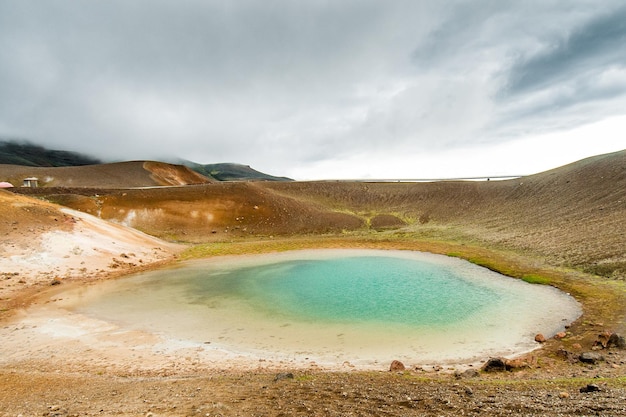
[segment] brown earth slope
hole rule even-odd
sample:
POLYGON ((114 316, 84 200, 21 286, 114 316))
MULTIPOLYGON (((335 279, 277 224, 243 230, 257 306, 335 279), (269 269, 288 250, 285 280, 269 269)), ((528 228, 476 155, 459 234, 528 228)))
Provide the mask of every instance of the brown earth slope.
POLYGON ((464 238, 547 257, 555 264, 583 268, 589 272, 626 279, 626 150, 620 152, 594 157, 536 175, 505 181, 411 183, 362 183, 328 182, 262 183, 261 187, 303 201, 310 201, 333 209, 358 215, 367 221, 383 214, 394 215, 410 224, 403 232, 427 233, 462 234, 464 238))
POLYGON ((160 188, 140 190, 72 189, 53 188, 21 191, 42 194, 52 201, 126 225, 165 239, 199 243, 228 239, 267 236, 338 233, 375 230, 419 239, 433 237, 446 240, 460 239, 482 245, 520 251, 544 258, 553 265, 571 267, 613 278, 626 279, 626 237, 624 222, 626 218, 626 151, 591 158, 536 175, 505 181, 469 181, 418 183, 304 182, 214 183, 189 187, 160 188))
POLYGON ((115 273, 143 268, 172 258, 181 248, 130 228, 110 223, 86 214, 50 203, 0 190, 0 271, 0 315, 20 302, 18 294, 45 288, 65 280, 77 280, 86 281, 100 278, 115 273))
POLYGON ((151 161, 132 161, 125 162, 95 165, 64 167, 33 167, 13 165, 0 165, 0 181, 8 181, 17 186, 21 185, 24 178, 35 177, 39 179, 39 185, 45 187, 81 187, 104 188, 118 188, 183 185, 208 183, 212 181, 184 166, 151 161))

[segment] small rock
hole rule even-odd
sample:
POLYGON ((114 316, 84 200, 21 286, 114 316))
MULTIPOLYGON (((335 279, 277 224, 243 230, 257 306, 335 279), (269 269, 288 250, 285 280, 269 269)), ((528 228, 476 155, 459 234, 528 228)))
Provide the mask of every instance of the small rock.
POLYGON ((505 365, 507 370, 516 370, 530 368, 530 367, 526 360, 519 358, 515 358, 517 359, 509 359, 505 360, 505 365))
POLYGON ((389 370, 389 371, 393 372, 396 371, 403 371, 406 369, 403 363, 397 360, 393 360, 391 363, 389 370))
POLYGON ((294 377, 293 373, 280 373, 276 375, 274 379, 275 382, 278 381, 286 379, 294 379, 294 377))
POLYGON ((561 332, 557 333, 554 337, 556 339, 562 339, 566 337, 567 336, 566 332, 561 332))
POLYGON ((601 361, 605 360, 603 356, 596 352, 584 352, 580 354, 579 358, 580 362, 591 364, 595 364, 600 361, 601 361))
POLYGON ((571 352, 565 349, 561 348, 556 352, 557 356, 561 357, 561 358, 570 362, 571 363, 575 363, 579 361, 579 355, 573 352, 571 352))
POLYGON ((567 392, 563 392, 559 393, 559 398, 563 399, 567 399, 570 398, 570 394, 567 392))
POLYGON ((486 372, 498 372, 505 371, 507 370, 506 363, 505 359, 501 358, 491 358, 483 365, 482 370, 486 372))
POLYGON ((610 332, 606 331, 600 334, 599 334, 594 346, 598 346, 602 348, 607 348, 611 334, 610 332))
POLYGON ((582 393, 600 392, 600 387, 596 384, 589 384, 585 387, 581 387, 579 391, 582 393))
POLYGON ((455 372, 455 377, 458 379, 465 379, 474 378, 479 376, 479 372, 475 369, 468 369, 462 372, 458 371, 455 372))
POLYGON ((473 390, 469 387, 465 387, 465 394, 469 396, 473 396, 473 390))
POLYGON ((579 350, 582 349, 582 345, 579 343, 574 343, 573 345, 572 343, 572 348, 575 349, 579 350))
POLYGON ((544 335, 540 333, 535 336, 534 340, 539 343, 545 343, 546 341, 546 339, 544 335))
POLYGON ((626 347, 626 339, 622 336, 616 333, 612 333, 609 337, 607 344, 607 347, 611 347, 613 346, 621 349, 625 349, 626 347))

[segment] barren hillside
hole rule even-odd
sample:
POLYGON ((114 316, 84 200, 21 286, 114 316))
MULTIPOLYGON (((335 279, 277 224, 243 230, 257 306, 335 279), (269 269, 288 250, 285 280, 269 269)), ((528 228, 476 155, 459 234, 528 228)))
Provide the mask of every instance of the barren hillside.
MULTIPOLYGON (((506 181, 467 181, 418 183, 300 182, 212 183, 202 185, 138 190, 42 188, 37 190, 22 190, 46 196, 49 200, 126 225, 165 239, 190 242, 208 242, 236 238, 252 238, 262 236, 340 233, 348 231, 383 231, 416 238, 435 235, 444 240, 460 237, 484 245, 522 251, 544 258, 554 265, 574 267, 605 276, 623 279, 626 275, 626 231, 626 151, 587 159, 537 175, 506 181)), ((87 177, 97 178, 102 167, 81 167, 88 171, 87 177)), ((141 168, 135 163, 128 166, 136 170, 141 168)))
POLYGON ((163 186, 198 184, 208 183, 213 181, 183 166, 150 161, 133 161, 127 162, 82 166, 62 167, 33 167, 13 165, 0 165, 0 181, 8 181, 16 186, 20 186, 26 177, 38 177, 40 186, 47 187, 80 187, 103 188, 117 188, 163 186))
POLYGON ((109 223, 90 215, 32 198, 0 190, 0 255, 2 259, 0 266, 0 312, 5 311, 5 304, 13 301, 11 297, 21 291, 61 282, 66 279, 90 280, 114 272, 140 268, 171 258, 180 248, 172 244, 123 226, 109 223))
POLYGON ((412 183, 356 183, 334 182, 267 183, 259 186, 299 200, 320 203, 332 209, 346 211, 371 219, 383 214, 392 214, 409 223, 408 231, 418 232, 434 228, 454 229, 454 233, 460 233, 488 244, 529 251, 549 258, 556 264, 579 267, 593 273, 624 278, 626 273, 626 150, 621 152, 593 157, 554 170, 523 178, 505 181, 412 183))

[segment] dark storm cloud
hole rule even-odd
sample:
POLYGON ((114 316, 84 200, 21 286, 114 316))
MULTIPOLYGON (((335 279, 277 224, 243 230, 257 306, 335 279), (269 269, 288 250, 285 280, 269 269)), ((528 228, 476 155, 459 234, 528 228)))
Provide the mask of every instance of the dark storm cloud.
POLYGON ((626 67, 626 7, 622 7, 615 10, 602 11, 603 15, 594 18, 580 27, 575 29, 563 39, 555 40, 554 44, 547 45, 542 51, 527 57, 523 57, 512 67, 507 87, 510 94, 519 94, 534 90, 545 88, 556 84, 578 79, 584 77, 597 75, 614 66, 622 68, 626 67))

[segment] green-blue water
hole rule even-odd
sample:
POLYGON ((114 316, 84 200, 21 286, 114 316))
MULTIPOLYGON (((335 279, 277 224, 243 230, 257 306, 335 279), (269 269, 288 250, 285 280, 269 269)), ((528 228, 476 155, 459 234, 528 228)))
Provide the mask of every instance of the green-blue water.
POLYGON ((550 337, 580 315, 580 307, 571 297, 551 287, 527 284, 455 258, 415 252, 356 250, 318 250, 245 257, 228 257, 181 264, 178 268, 153 271, 76 290, 63 295, 65 306, 81 313, 114 323, 121 327, 150 331, 168 339, 200 344, 202 351, 228 352, 264 360, 295 361, 313 358, 317 361, 331 363, 351 362, 371 366, 392 356, 401 360, 423 362, 462 361, 526 351, 535 347, 534 336, 538 332, 550 337))
POLYGON ((243 300, 255 309, 269 315, 282 315, 285 319, 302 320, 319 320, 331 322, 373 322, 402 323, 412 325, 434 325, 454 323, 492 302, 498 294, 489 288, 472 283, 450 269, 430 263, 394 257, 371 256, 318 260, 296 260, 211 274, 210 272, 191 278, 188 298, 197 304, 211 305, 217 300, 227 297, 234 297, 243 300))

